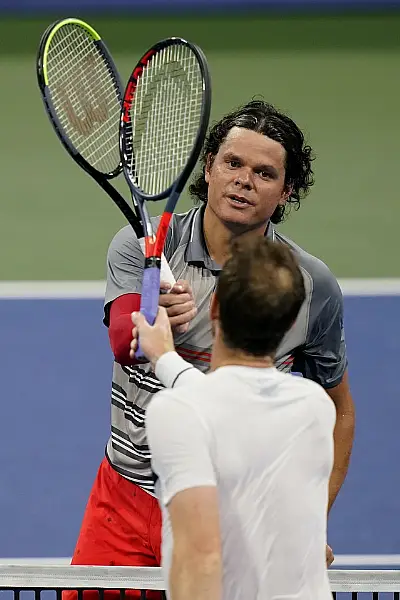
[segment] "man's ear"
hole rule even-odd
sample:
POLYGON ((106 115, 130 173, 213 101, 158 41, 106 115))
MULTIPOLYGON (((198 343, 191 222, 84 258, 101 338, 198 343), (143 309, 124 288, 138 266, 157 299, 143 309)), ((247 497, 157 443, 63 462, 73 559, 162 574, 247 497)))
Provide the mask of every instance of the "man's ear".
POLYGON ((293 191, 293 187, 291 186, 285 186, 285 187, 282 193, 279 203, 280 206, 284 206, 291 195, 293 191))
POLYGON ((206 183, 208 184, 209 183, 211 170, 214 158, 212 154, 210 152, 207 156, 207 158, 205 168, 205 172, 204 174, 206 183))
POLYGON ((210 320, 213 321, 219 320, 219 302, 218 304, 217 296, 215 292, 213 292, 210 303, 210 320))

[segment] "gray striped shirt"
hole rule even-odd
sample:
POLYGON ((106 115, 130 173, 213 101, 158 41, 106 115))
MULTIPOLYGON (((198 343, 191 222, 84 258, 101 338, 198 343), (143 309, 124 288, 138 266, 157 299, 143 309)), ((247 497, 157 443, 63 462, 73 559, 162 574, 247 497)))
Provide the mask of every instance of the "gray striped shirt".
MULTIPOLYGON (((333 387, 340 383, 347 365, 346 351, 343 329, 343 313, 342 296, 338 283, 325 264, 300 248, 291 241, 277 232, 270 223, 266 235, 290 246, 296 254, 303 273, 306 290, 306 298, 296 322, 282 341, 276 356, 276 367, 281 371, 298 373, 321 384, 325 388, 333 387)), ((203 208, 195 207, 185 214, 174 214, 164 251, 175 278, 187 280, 191 286, 198 311, 187 332, 175 338, 177 353, 202 371, 207 371, 211 357, 212 335, 208 309, 220 268, 209 256, 204 240, 202 224, 203 208)), ((148 365, 122 366, 114 362, 111 401, 111 435, 107 445, 106 454, 113 467, 123 476, 153 494, 154 483, 144 423, 145 411, 153 395, 163 387, 148 365)), ((129 293, 140 293, 144 259, 140 245, 131 227, 127 226, 119 231, 110 244, 107 260, 107 284, 105 300, 105 324, 107 324, 110 303, 120 296, 129 293)), ((154 218, 154 228, 158 223, 158 218, 154 218)))

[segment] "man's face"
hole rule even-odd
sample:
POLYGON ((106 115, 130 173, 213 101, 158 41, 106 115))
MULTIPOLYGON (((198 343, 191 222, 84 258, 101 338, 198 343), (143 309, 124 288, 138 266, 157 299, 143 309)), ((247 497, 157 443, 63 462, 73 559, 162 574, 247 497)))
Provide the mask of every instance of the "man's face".
POLYGON ((206 168, 205 177, 208 184, 208 198, 207 207, 215 213, 217 217, 229 227, 235 228, 252 229, 266 223, 271 217, 278 205, 284 205, 291 191, 285 188, 285 164, 286 152, 282 145, 266 136, 248 129, 234 127, 229 132, 213 161, 209 160, 206 168))

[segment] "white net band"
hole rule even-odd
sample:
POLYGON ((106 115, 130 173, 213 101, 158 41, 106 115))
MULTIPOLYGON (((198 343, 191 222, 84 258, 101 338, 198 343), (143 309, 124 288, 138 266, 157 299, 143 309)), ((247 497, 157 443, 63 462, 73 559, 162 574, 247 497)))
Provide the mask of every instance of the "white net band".
MULTIPOLYGON (((153 590, 165 590, 165 584, 161 568, 151 567, 118 567, 53 565, 49 566, 11 565, 0 565, 0 589, 50 589, 84 589, 91 588, 107 590, 115 589, 124 590, 134 589, 153 590)), ((396 594, 400 593, 400 570, 339 570, 329 569, 328 573, 332 592, 355 592, 389 593, 396 594)))

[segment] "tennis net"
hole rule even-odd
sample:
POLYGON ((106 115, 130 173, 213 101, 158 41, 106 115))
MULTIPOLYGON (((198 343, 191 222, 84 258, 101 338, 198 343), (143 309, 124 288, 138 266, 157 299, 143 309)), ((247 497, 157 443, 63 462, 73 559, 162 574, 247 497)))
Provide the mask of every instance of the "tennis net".
MULTIPOLYGON (((77 590, 79 600, 83 597, 83 590, 97 590, 99 600, 103 600, 105 591, 113 590, 117 592, 116 596, 122 600, 129 595, 129 591, 134 590, 139 591, 141 600, 146 600, 153 590, 165 591, 162 569, 150 567, 115 567, 54 565, 50 566, 0 565, 0 600, 36 600, 61 600, 61 590, 77 590)), ((328 570, 333 596, 337 600, 368 600, 400 600, 400 570, 328 570)))

